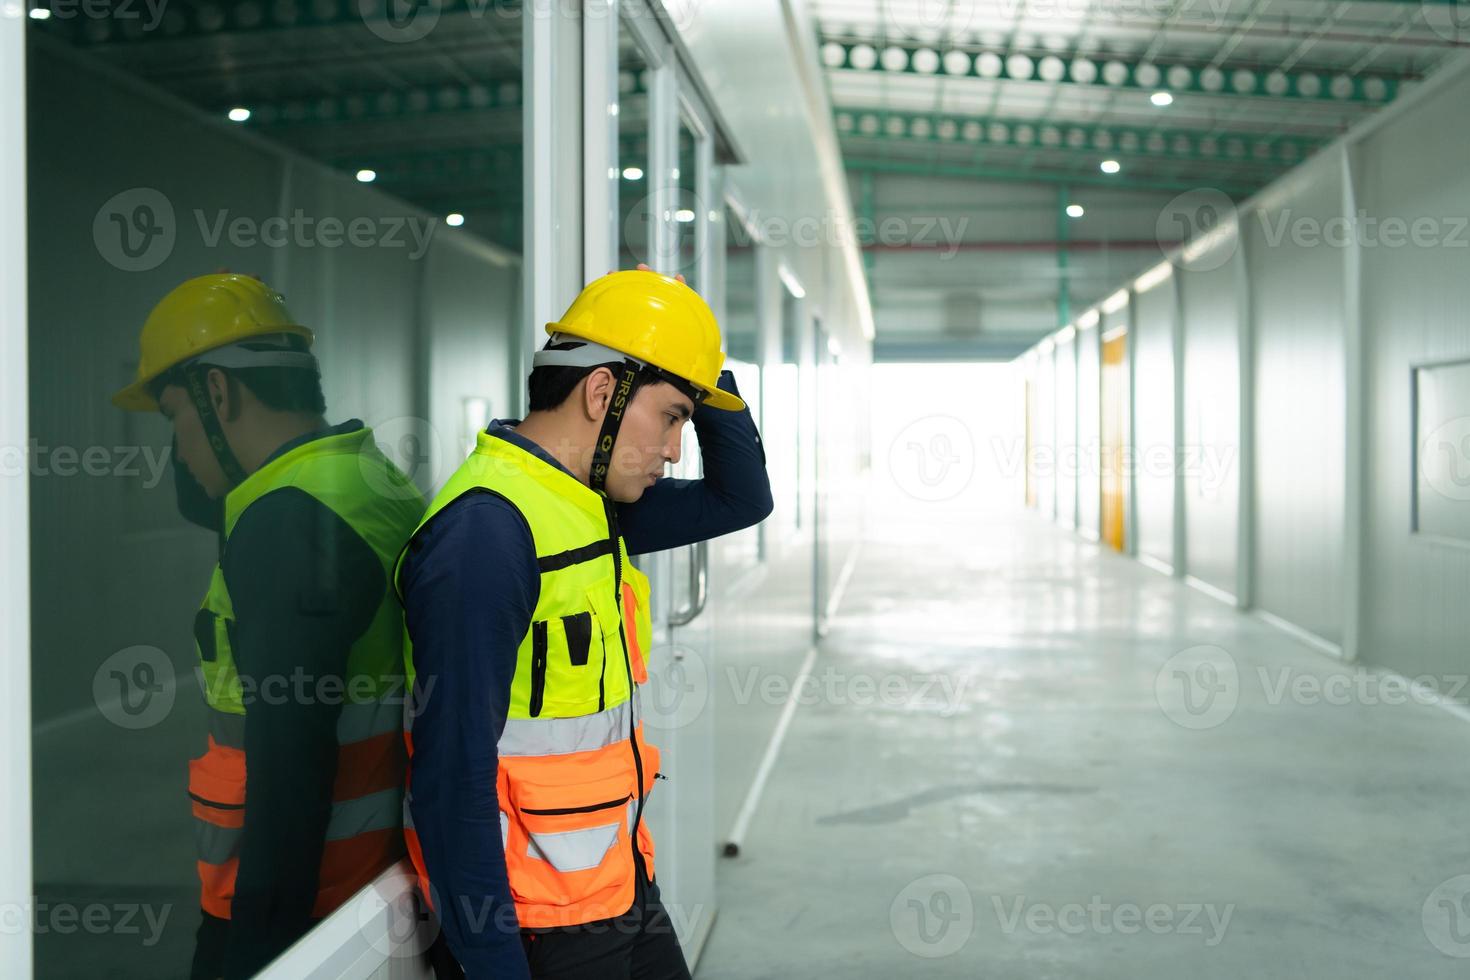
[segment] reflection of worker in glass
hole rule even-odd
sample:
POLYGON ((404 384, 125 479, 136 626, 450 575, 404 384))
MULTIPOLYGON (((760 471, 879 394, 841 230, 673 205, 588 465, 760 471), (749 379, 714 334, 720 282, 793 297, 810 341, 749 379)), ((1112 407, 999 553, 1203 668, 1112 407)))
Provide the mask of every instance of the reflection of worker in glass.
POLYGON ((137 381, 114 396, 114 404, 129 410, 160 410, 174 425, 181 507, 189 517, 220 532, 221 554, 193 629, 202 669, 209 723, 206 753, 190 763, 189 779, 203 911, 192 973, 193 977, 250 977, 401 854, 402 613, 387 586, 387 571, 422 512, 423 498, 384 455, 358 419, 328 427, 311 332, 293 321, 279 295, 252 277, 217 273, 189 280, 164 297, 143 325, 137 381))
POLYGON ((497 421, 479 435, 475 450, 435 498, 397 568, 394 581, 405 601, 417 692, 433 687, 434 697, 413 700, 408 846, 455 958, 469 978, 688 978, 687 966, 654 878, 654 847, 643 809, 659 771, 659 750, 643 740, 638 689, 646 680, 651 638, 649 582, 627 555, 676 547, 748 527, 766 517, 772 505, 759 435, 723 363, 719 327, 704 300, 682 282, 644 270, 610 274, 585 288, 535 356, 529 382, 530 413, 523 422, 497 421), (701 448, 704 480, 660 479, 666 463, 679 460, 682 427, 692 417, 701 448))

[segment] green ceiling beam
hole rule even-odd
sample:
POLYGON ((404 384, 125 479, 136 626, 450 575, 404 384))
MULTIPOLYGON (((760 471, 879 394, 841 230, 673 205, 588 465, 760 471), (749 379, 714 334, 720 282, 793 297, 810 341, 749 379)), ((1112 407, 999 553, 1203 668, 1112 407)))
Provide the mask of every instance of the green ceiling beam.
POLYGON ((1074 153, 1091 152, 1101 155, 1140 156, 1196 162, 1296 165, 1329 141, 1284 135, 1271 136, 1241 132, 1214 132, 1132 126, 1079 124, 1037 119, 989 117, 840 107, 834 110, 834 122, 840 137, 905 143, 924 142, 944 144, 1009 147, 1074 153))
POLYGON ((1039 170, 1008 170, 986 166, 938 165, 933 163, 859 159, 843 153, 846 170, 858 174, 864 173, 952 177, 983 181, 1098 186, 1113 189, 1175 191, 1195 190, 1208 185, 1234 198, 1244 198, 1266 184, 1266 179, 1251 183, 1196 179, 1175 179, 1093 174, 1039 170))
POLYGON ((995 80, 1053 82, 1111 89, 1155 90, 1229 97, 1272 97, 1344 103, 1383 104, 1395 98, 1403 76, 1366 73, 1353 76, 1306 70, 1265 72, 1253 67, 1176 62, 1149 63, 1132 59, 1112 57, 1100 59, 1071 50, 1037 55, 972 46, 933 46, 909 41, 857 40, 820 35, 822 62, 828 69, 947 78, 962 77, 995 80))

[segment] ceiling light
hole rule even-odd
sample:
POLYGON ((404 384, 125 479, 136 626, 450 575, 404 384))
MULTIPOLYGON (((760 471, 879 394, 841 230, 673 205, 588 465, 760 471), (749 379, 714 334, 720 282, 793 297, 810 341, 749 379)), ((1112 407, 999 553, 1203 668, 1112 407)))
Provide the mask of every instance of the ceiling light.
POLYGON ((34 20, 41 21, 48 20, 51 16, 51 12, 49 8, 43 7, 32 8, 29 12, 29 17, 34 20))
POLYGON ((465 221, 463 214, 455 212, 447 215, 445 219, 446 224, 453 227, 458 227, 463 225, 465 221))
POLYGON ((377 175, 375 171, 370 169, 360 169, 356 174, 356 178, 359 182, 368 183, 375 181, 377 175))
POLYGON ((675 212, 675 220, 681 223, 688 223, 695 221, 695 214, 693 210, 687 209, 680 209, 675 212))
POLYGON ((228 112, 228 117, 232 122, 242 123, 248 120, 251 116, 251 112, 248 108, 240 107, 233 107, 228 112))
POLYGON ((1118 161, 1109 159, 1101 162, 1100 168, 1103 173, 1110 174, 1115 174, 1119 172, 1121 167, 1118 161))
POLYGON ((1080 204, 1069 204, 1066 208, 1066 214, 1072 218, 1081 218, 1085 213, 1085 209, 1080 204))
POLYGON ((631 166, 623 169, 622 174, 623 179, 632 181, 641 179, 644 174, 642 169, 635 166, 631 166))
POLYGON ((1170 105, 1174 102, 1172 94, 1166 91, 1156 91, 1150 95, 1150 101, 1154 106, 1163 107, 1170 105))

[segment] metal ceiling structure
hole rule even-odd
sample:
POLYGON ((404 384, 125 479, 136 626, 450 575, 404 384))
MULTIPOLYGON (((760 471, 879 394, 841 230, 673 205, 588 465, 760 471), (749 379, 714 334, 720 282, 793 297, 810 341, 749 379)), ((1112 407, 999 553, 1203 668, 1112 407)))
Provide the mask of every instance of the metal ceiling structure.
MULTIPOLYGON (((38 28, 221 119, 234 107, 249 109, 243 128, 344 172, 373 169, 379 187, 434 214, 461 213, 479 234, 516 252, 521 252, 522 194, 522 4, 505 0, 445 0, 429 18, 392 22, 353 0, 318 0, 218 3, 201 0, 169 0, 157 22, 149 24, 145 5, 132 4, 137 16, 86 17, 60 3, 44 21, 32 14, 38 28)), ((31 8, 47 8, 46 0, 32 0, 31 8)))
POLYGON ((1091 180, 1105 158, 1120 162, 1119 183, 1135 187, 1214 186, 1238 194, 1254 190, 1423 78, 1449 51, 1470 46, 1470 5, 1450 0, 1054 0, 813 0, 811 8, 845 159, 853 170, 914 172, 914 165, 964 171, 984 180, 1091 180), (1150 98, 1163 91, 1173 99, 1159 107, 1150 98))
POLYGON ((875 311, 877 359, 1007 359, 1070 319, 1126 278, 1158 261, 1182 231, 1161 221, 1169 203, 1193 192, 1218 193, 1238 203, 1321 149, 1359 120, 1402 96, 1470 41, 1469 0, 811 0, 811 24, 857 213, 873 227, 888 219, 919 229, 940 215, 970 222, 963 242, 865 243, 864 254, 875 311))

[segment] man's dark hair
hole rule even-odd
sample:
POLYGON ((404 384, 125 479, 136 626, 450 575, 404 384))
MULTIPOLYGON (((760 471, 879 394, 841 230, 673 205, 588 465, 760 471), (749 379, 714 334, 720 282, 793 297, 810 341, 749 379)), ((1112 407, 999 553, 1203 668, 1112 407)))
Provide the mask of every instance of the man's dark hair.
MULTIPOLYGON (((547 366, 533 368, 528 378, 528 403, 530 412, 553 410, 562 405, 579 383, 599 367, 606 367, 616 373, 622 363, 615 361, 589 367, 577 367, 547 366)), ((564 350, 580 346, 580 342, 563 342, 546 346, 547 350, 564 350)))
MULTIPOLYGON (((216 368, 248 389, 270 410, 323 415, 326 409, 320 374, 316 371, 292 367, 216 368)), ((151 387, 155 400, 164 387, 170 384, 184 385, 183 369, 179 367, 171 369, 157 379, 151 387)), ((294 335, 286 335, 284 347, 293 351, 309 352, 309 346, 304 338, 294 335)), ((263 344, 261 349, 281 349, 282 343, 263 344)), ((210 369, 206 358, 205 369, 210 369)), ((247 341, 242 346, 252 346, 247 341)))

